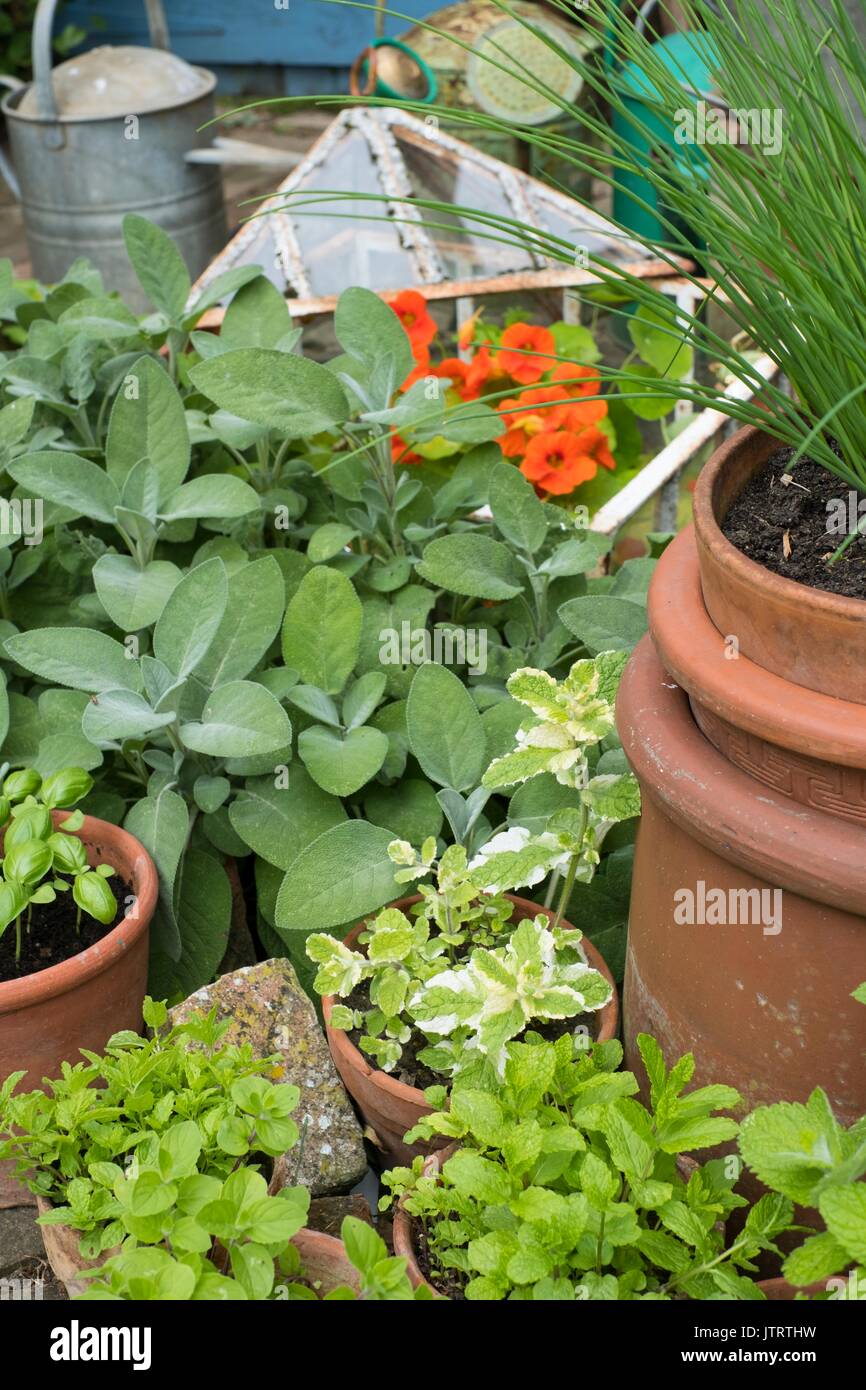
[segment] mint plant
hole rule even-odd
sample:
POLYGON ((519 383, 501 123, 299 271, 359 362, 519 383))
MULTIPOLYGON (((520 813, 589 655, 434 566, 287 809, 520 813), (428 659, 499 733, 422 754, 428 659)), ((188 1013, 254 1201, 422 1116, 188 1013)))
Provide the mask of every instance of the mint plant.
POLYGON ((428 1301, 433 1295, 425 1285, 413 1290, 406 1273, 406 1259, 388 1255, 384 1240, 366 1223, 347 1215, 341 1224, 341 1237, 348 1260, 356 1272, 358 1289, 340 1285, 323 1294, 306 1275, 302 1258, 286 1233, 296 1234, 306 1194, 301 1189, 271 1197, 262 1191, 263 1178, 242 1167, 219 1188, 213 1201, 200 1201, 211 1189, 193 1175, 180 1185, 179 1199, 194 1208, 194 1215, 174 1224, 176 1244, 136 1247, 104 1262, 82 1300, 219 1300, 428 1301), (198 1249, 173 1254, 191 1239, 193 1228, 206 1231, 213 1225, 221 1230, 220 1245, 228 1254, 230 1272, 222 1273, 198 1249))
POLYGON ((15 1091, 26 1072, 13 1072, 0 1090, 0 1159, 14 1160, 18 1177, 33 1192, 54 1204, 43 1223, 67 1225, 82 1233, 81 1252, 91 1258, 125 1240, 155 1229, 146 1219, 174 1222, 181 1215, 159 1195, 168 1183, 197 1174, 208 1180, 207 1191, 212 1194, 243 1161, 253 1163, 257 1154, 279 1156, 298 1140, 298 1129, 291 1115, 298 1101, 298 1088, 278 1083, 267 1074, 275 1059, 254 1059, 250 1045, 226 1045, 221 1040, 229 1024, 216 1022, 216 1011, 166 1030, 166 1005, 147 998, 143 1017, 155 1034, 149 1040, 129 1031, 113 1035, 102 1055, 85 1051, 86 1062, 63 1065, 61 1076, 50 1081, 48 1090, 15 1091), (129 1186, 141 1174, 141 1188, 129 1186))
POLYGON ((86 796, 94 782, 88 773, 80 768, 66 768, 44 780, 33 768, 14 772, 4 778, 0 800, 0 828, 3 832, 3 856, 0 867, 0 939, 14 921, 16 939, 15 960, 20 961, 23 933, 30 930, 33 905, 53 903, 59 894, 71 891, 76 907, 76 928, 80 925, 82 912, 108 926, 117 914, 117 899, 106 881, 116 873, 113 865, 104 862, 91 869, 83 842, 74 834, 83 824, 83 812, 73 812, 55 829, 51 811, 69 809, 86 796))
POLYGON ((381 912, 360 935, 358 951, 326 934, 313 934, 306 943, 307 955, 320 966, 313 985, 321 994, 335 994, 351 1003, 332 1006, 330 1026, 347 1030, 361 1029, 360 1046, 387 1073, 397 1068, 415 1029, 429 1043, 417 1053, 419 1062, 450 1078, 473 1076, 489 1080, 503 1073, 506 1043, 532 1024, 573 1018, 601 1008, 611 998, 611 985, 582 957, 579 931, 551 930, 545 913, 513 925, 513 906, 506 898, 485 892, 485 878, 472 874, 461 846, 450 846, 437 862, 432 839, 417 853, 404 842, 393 842, 390 856, 403 866, 395 877, 404 882, 435 871, 438 887, 420 883, 421 901, 414 910, 414 922, 396 907, 381 912), (359 1008, 351 999, 362 984, 368 991, 371 1008, 359 1008))
POLYGON ((792 1222, 792 1202, 771 1193, 749 1210, 741 1235, 728 1239, 723 1232, 726 1218, 747 1202, 733 1191, 732 1166, 719 1159, 695 1167, 686 1181, 677 1165, 677 1156, 728 1140, 737 1133, 736 1123, 715 1113, 740 1102, 732 1088, 716 1084, 686 1093, 695 1065, 689 1053, 668 1072, 655 1040, 642 1034, 638 1045, 652 1085, 649 1109, 635 1098, 639 1086, 633 1074, 617 1070, 623 1054, 617 1041, 576 1053, 572 1037, 507 1043, 503 1083, 493 1091, 455 1082, 448 1107, 422 1120, 407 1136, 408 1141, 446 1136, 460 1145, 435 1176, 423 1176, 424 1158, 386 1173, 383 1210, 399 1197, 424 1230, 434 1283, 438 1273, 458 1278, 467 1300, 575 1300, 759 1299, 754 1260, 762 1250, 775 1250, 777 1238, 792 1222))
POLYGON ((640 794, 636 777, 629 771, 590 774, 590 753, 598 764, 598 746, 615 730, 615 696, 627 657, 624 652, 607 651, 575 663, 566 678, 559 682, 542 670, 524 669, 513 674, 506 683, 510 696, 528 707, 534 717, 518 728, 516 749, 494 760, 482 778, 482 786, 493 789, 524 783, 542 774, 552 774, 560 785, 579 791, 579 807, 553 815, 543 833, 491 841, 483 852, 487 869, 502 887, 512 878, 525 882, 538 881, 552 869, 564 878, 555 923, 561 921, 575 881, 590 882, 600 861, 601 843, 613 825, 640 814, 640 794))

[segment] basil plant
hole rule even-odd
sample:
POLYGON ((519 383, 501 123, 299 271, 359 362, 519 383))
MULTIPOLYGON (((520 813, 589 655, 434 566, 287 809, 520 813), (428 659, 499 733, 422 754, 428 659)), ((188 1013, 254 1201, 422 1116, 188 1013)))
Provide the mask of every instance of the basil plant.
POLYGON ((16 964, 20 959, 24 934, 30 932, 33 905, 52 904, 60 894, 71 892, 76 908, 76 932, 80 927, 82 913, 105 925, 111 925, 118 911, 117 899, 106 881, 116 873, 112 864, 102 863, 91 869, 84 844, 76 835, 84 820, 82 811, 72 812, 55 828, 52 811, 69 808, 85 797, 94 783, 85 770, 69 767, 44 780, 34 768, 13 772, 5 777, 0 796, 0 827, 3 833, 3 854, 0 871, 0 938, 14 921, 16 964))

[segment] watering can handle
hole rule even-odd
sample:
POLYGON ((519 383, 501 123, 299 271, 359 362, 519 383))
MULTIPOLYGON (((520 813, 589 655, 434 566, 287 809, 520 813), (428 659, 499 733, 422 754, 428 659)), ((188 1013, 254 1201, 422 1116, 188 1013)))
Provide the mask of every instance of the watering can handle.
MULTIPOLYGON (((52 35, 58 0, 39 0, 33 27, 32 42, 32 62, 39 115, 44 119, 57 120, 59 116, 52 83, 52 35)), ((169 46, 169 34, 162 0, 144 0, 151 43, 153 47, 167 50, 169 46)))
MULTIPOLYGON (((2 145, 0 145, 0 175, 6 183, 16 200, 20 202, 20 185, 12 165, 2 145)), ((25 84, 19 79, 11 75, 0 73, 0 87, 5 87, 14 92, 20 90, 25 84)))

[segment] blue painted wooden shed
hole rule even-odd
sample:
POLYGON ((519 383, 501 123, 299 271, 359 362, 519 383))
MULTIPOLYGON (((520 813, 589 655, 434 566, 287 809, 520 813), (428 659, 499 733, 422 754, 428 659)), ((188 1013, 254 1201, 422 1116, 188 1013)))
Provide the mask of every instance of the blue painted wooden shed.
MULTIPOLYGON (((224 90, 296 95, 347 91, 348 71, 354 58, 375 36, 375 7, 363 8, 321 0, 164 0, 174 52, 189 61, 217 70, 224 90)), ((60 21, 81 23, 90 33, 88 47, 98 43, 124 44, 148 42, 143 0, 70 0, 61 10, 60 21)), ((415 20, 433 12, 438 0, 394 0, 394 8, 415 20)), ((385 17, 385 33, 392 37, 410 28, 410 21, 385 17)))

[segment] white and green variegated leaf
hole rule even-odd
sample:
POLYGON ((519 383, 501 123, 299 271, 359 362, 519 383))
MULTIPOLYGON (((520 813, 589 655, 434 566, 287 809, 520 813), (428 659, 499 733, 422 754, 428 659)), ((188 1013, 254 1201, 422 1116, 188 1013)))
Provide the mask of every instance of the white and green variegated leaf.
POLYGON ((415 942, 415 931, 412 923, 400 910, 392 908, 380 913, 370 927, 370 938, 367 948, 367 956, 370 962, 376 965, 401 962, 408 956, 415 942))
POLYGON ((305 946, 307 956, 320 967, 315 980, 315 989, 322 995, 336 994, 340 997, 348 997, 368 972, 366 959, 360 953, 352 950, 342 942, 331 936, 323 933, 317 933, 308 937, 305 946))

